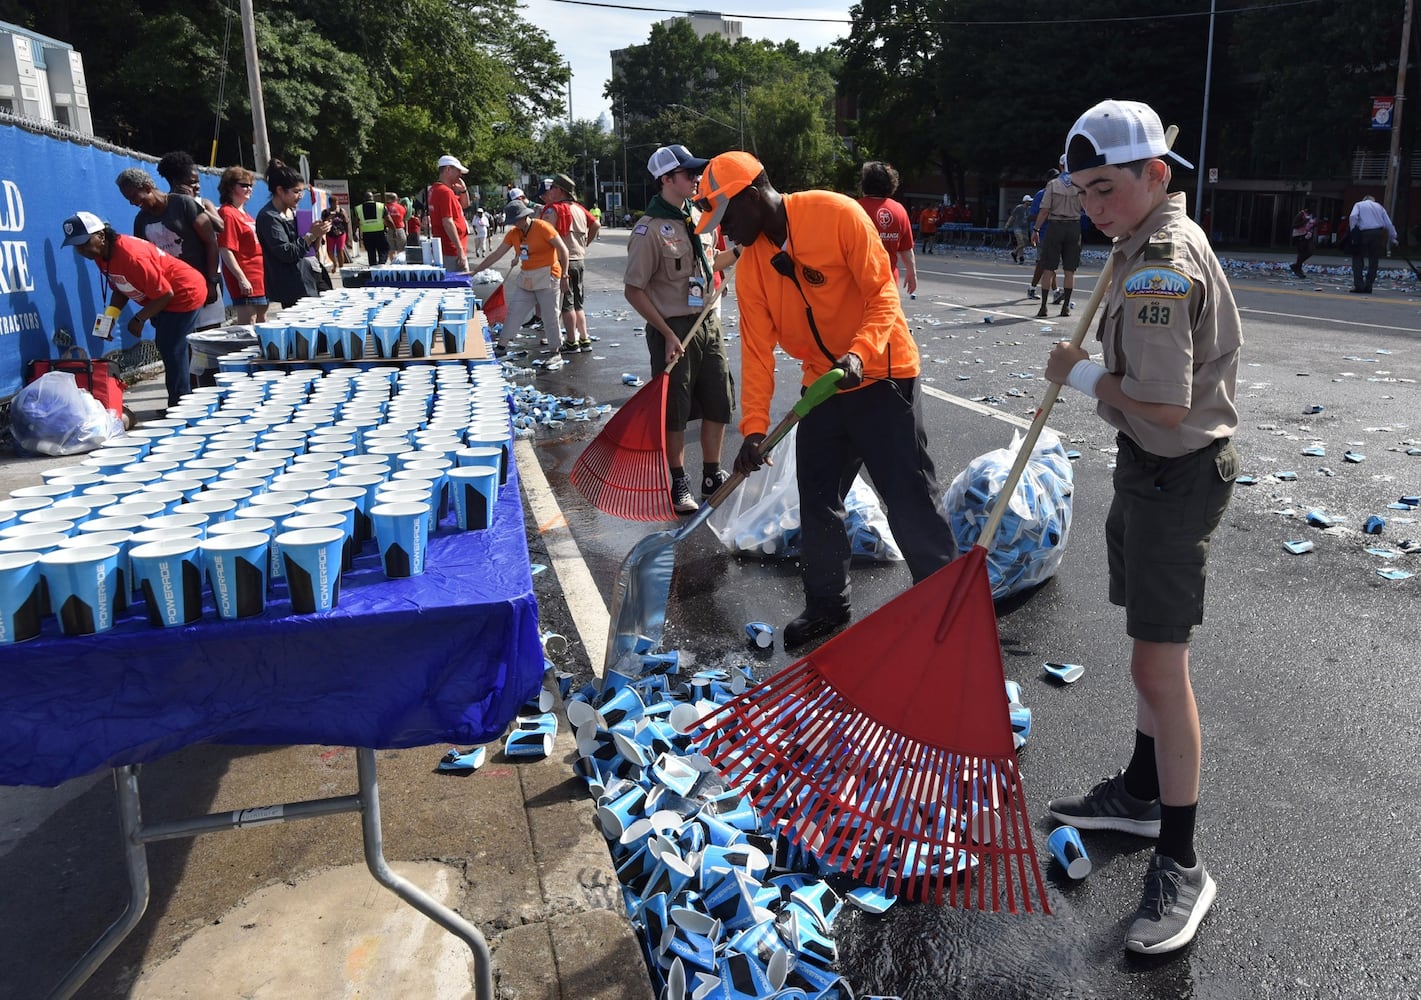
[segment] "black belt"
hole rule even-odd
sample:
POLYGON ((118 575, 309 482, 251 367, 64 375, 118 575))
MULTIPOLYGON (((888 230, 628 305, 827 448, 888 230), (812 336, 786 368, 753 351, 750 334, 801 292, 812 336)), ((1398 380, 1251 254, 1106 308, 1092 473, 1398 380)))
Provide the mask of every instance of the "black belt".
POLYGON ((1180 456, 1161 456, 1147 451, 1136 442, 1123 431, 1117 431, 1117 446, 1123 449, 1128 449, 1138 461, 1151 464, 1157 464, 1171 461, 1202 453, 1213 453, 1221 450, 1231 442, 1231 437, 1216 438, 1206 445, 1192 452, 1188 452, 1180 456))

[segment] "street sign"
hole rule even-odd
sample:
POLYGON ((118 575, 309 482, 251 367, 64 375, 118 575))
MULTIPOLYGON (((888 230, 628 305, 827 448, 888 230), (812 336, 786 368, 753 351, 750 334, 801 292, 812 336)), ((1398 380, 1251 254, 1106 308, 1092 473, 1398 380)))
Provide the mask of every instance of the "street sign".
POLYGON ((1219 173, 1218 168, 1208 168, 1208 182, 1215 185, 1218 181, 1219 173))
POLYGON ((1393 121, 1394 97, 1390 96, 1373 97, 1370 121, 1370 127, 1374 130, 1391 130, 1393 121))
POLYGON ((622 204, 622 197, 620 192, 616 191, 606 193, 607 209, 611 211, 620 209, 622 204))

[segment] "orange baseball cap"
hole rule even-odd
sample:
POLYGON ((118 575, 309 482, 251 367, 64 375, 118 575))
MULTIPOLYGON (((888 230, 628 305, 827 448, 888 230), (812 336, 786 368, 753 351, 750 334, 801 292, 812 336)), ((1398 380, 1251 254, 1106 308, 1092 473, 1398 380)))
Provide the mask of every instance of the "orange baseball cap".
POLYGON ((753 183, 765 171, 759 160, 748 152, 735 151, 721 154, 711 159, 701 174, 697 198, 694 204, 702 213, 696 228, 697 233, 709 232, 720 224, 730 200, 753 183))

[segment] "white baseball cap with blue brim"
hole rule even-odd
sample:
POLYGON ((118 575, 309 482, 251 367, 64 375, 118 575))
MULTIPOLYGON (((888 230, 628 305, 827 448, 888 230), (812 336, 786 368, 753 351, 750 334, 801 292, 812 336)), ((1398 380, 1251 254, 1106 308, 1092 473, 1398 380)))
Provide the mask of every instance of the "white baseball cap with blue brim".
POLYGON ((62 225, 64 235, 63 246, 73 246, 86 243, 91 235, 104 230, 104 222, 91 212, 81 211, 65 219, 62 225))
POLYGON ((1107 100, 1097 104, 1080 116, 1068 134, 1064 160, 1067 170, 1074 171, 1109 165, 1120 165, 1148 159, 1167 157, 1190 169, 1194 165, 1170 150, 1160 118, 1152 108, 1142 102, 1107 100))
POLYGON ((683 145, 676 144, 660 147, 654 151, 648 161, 648 170, 655 179, 676 169, 685 169, 695 172, 703 171, 709 162, 708 159, 696 157, 683 145))

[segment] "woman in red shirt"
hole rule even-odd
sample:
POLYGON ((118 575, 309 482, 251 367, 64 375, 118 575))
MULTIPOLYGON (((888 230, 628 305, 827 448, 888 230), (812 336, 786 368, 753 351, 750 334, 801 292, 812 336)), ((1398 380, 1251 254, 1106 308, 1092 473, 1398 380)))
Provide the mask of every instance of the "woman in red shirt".
POLYGON ((187 336, 195 329, 198 313, 207 298, 207 285, 202 275, 180 259, 169 255, 145 240, 120 234, 92 213, 80 212, 63 221, 64 245, 74 247, 79 255, 94 261, 110 287, 141 307, 126 325, 130 334, 140 338, 146 323, 153 323, 154 339, 163 361, 169 407, 174 406, 190 390, 187 336))
POLYGON ((269 301, 266 295, 262 248, 256 234, 255 223, 243 208, 252 195, 255 174, 243 167, 233 166, 224 171, 219 182, 220 212, 224 225, 219 237, 219 247, 227 288, 236 312, 237 324, 247 325, 266 321, 269 301))

